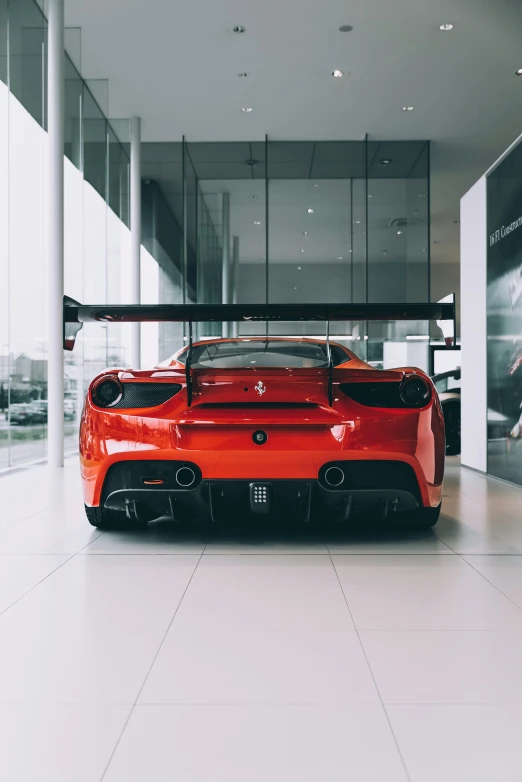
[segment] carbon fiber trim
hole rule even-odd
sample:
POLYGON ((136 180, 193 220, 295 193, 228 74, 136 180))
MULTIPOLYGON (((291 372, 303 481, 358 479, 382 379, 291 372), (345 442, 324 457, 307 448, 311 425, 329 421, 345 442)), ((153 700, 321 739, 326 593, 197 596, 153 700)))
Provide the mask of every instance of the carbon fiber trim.
POLYGON ((176 383, 122 382, 123 395, 120 401, 108 409, 143 408, 154 407, 163 404, 179 392, 183 387, 176 383))

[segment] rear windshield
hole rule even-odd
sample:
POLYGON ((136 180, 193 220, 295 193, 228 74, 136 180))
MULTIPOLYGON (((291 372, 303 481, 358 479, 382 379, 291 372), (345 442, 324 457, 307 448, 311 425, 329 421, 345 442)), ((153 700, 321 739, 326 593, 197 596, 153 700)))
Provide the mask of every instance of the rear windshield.
MULTIPOLYGON (((249 367, 274 368, 319 368, 328 366, 326 345, 322 343, 315 343, 295 341, 271 340, 239 340, 198 345, 193 348, 191 366, 198 368, 245 368, 249 367)), ((350 356, 337 346, 331 346, 332 359, 335 366, 350 360, 350 356)), ((185 350, 182 355, 178 357, 178 361, 185 363, 187 353, 185 350)))

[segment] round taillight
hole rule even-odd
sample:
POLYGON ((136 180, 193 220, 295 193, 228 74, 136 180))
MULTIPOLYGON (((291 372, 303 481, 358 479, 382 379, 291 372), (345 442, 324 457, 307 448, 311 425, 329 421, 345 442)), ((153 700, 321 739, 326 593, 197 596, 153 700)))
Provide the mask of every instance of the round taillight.
POLYGON ((99 379, 92 388, 92 397, 95 404, 104 408, 112 407, 120 401, 123 395, 123 388, 118 378, 114 376, 107 376, 99 379))
POLYGON ((431 397, 431 387, 427 381, 420 376, 414 375, 404 379, 401 384, 400 389, 400 395, 403 402, 410 407, 422 407, 430 401, 431 397))

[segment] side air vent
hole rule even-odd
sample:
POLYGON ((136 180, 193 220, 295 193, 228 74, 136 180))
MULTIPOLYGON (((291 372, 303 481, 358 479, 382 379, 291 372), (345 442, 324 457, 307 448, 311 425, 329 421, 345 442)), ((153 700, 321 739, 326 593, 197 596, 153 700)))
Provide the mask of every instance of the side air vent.
POLYGON ((122 387, 123 391, 121 399, 115 404, 110 409, 137 408, 144 408, 155 407, 164 403, 177 394, 182 388, 181 384, 173 383, 123 382, 122 387))
POLYGON ((343 393, 360 404, 371 407, 390 408, 403 408, 407 407, 400 395, 400 382, 380 382, 376 383, 362 382, 357 383, 344 383, 339 386, 343 393))

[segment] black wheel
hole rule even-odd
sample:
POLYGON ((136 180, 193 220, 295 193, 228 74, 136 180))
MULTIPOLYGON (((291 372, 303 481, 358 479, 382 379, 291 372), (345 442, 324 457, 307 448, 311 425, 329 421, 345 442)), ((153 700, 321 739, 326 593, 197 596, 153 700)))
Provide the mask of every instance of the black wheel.
POLYGON ((401 514, 401 521, 406 527, 417 529, 428 529, 436 525, 440 515, 441 509, 441 504, 435 508, 419 508, 413 511, 409 511, 401 514))
POLYGON ((446 455, 458 455, 461 451, 461 410, 460 403, 455 401, 449 401, 442 405, 445 424, 446 438, 446 455))
POLYGON ((135 519, 130 519, 123 513, 113 511, 109 511, 100 507, 93 507, 85 506, 85 510, 88 521, 91 525, 100 529, 111 530, 137 530, 146 528, 148 522, 135 519))

